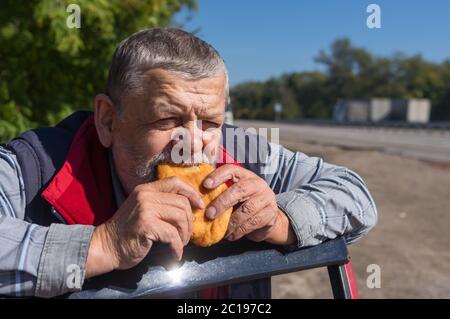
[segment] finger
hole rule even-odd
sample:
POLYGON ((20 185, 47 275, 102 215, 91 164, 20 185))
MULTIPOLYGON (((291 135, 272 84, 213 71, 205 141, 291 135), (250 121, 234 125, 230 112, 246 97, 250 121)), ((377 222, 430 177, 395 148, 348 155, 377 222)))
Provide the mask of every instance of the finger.
POLYGON ((272 202, 272 197, 268 195, 264 194, 261 194, 253 196, 244 202, 232 213, 228 227, 227 232, 225 236, 227 236, 232 233, 236 230, 237 226, 242 224, 249 219, 249 218, 257 213, 267 206, 272 202))
POLYGON ((184 239, 184 243, 186 246, 189 242, 193 229, 193 215, 191 206, 189 200, 185 197, 181 195, 173 194, 162 193, 158 193, 158 197, 159 197, 168 205, 176 205, 180 210, 180 218, 179 223, 187 225, 186 237, 181 237, 184 239))
POLYGON ((272 207, 266 207, 251 217, 243 223, 237 226, 234 232, 229 234, 227 237, 228 240, 232 241, 240 239, 243 236, 249 234, 254 231, 262 228, 272 223, 272 222, 276 216, 272 207))
POLYGON ((179 234, 176 228, 170 224, 163 221, 158 227, 157 234, 159 241, 164 243, 169 244, 172 251, 177 260, 181 260, 183 252, 183 248, 184 246, 181 239, 179 234))
POLYGON ((204 203, 200 194, 190 185, 176 176, 166 178, 150 183, 144 184, 144 187, 148 187, 152 190, 156 190, 160 192, 171 193, 182 195, 189 199, 191 205, 197 208, 204 208, 204 203))
POLYGON ((206 188, 212 189, 229 180, 231 180, 235 183, 244 178, 255 177, 256 175, 252 172, 242 167, 235 165, 227 164, 219 167, 209 174, 207 178, 203 182, 203 186, 206 188))
POLYGON ((154 214, 155 212, 155 205, 158 207, 157 212, 160 218, 171 223, 180 230, 180 235, 186 245, 189 241, 192 233, 192 228, 193 218, 191 205, 189 201, 185 196, 176 194, 157 192, 146 190, 144 191, 140 190, 137 195, 137 199, 141 204, 143 209, 147 212, 154 214))
POLYGON ((228 209, 232 207, 237 204, 246 200, 250 197, 256 194, 261 188, 259 181, 255 178, 248 179, 244 179, 236 183, 231 186, 218 196, 209 204, 207 209, 206 214, 208 218, 213 219, 219 216, 228 209))
POLYGON ((266 226, 264 227, 256 230, 246 235, 246 238, 250 239, 251 241, 258 242, 264 241, 269 235, 272 228, 271 226, 266 226))
POLYGON ((192 225, 193 221, 192 212, 189 202, 184 196, 178 195, 166 196, 170 194, 159 193, 155 193, 164 199, 163 201, 172 199, 172 203, 178 200, 186 201, 186 205, 183 207, 176 206, 170 203, 168 204, 158 205, 158 213, 161 219, 171 224, 178 229, 181 238, 185 246, 189 242, 192 232, 192 225), (174 196, 179 196, 182 198, 177 198, 174 196), (168 198, 164 198, 165 197, 170 197, 168 198))

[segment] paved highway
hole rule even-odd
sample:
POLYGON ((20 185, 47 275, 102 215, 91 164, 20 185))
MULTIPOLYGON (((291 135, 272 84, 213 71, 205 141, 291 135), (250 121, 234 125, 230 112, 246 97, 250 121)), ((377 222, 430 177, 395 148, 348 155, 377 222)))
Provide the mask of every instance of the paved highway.
POLYGON ((266 121, 235 120, 235 125, 245 128, 253 127, 258 130, 260 128, 279 128, 280 142, 288 144, 298 141, 317 143, 327 145, 333 145, 347 148, 360 149, 370 149, 426 160, 440 162, 450 162, 450 130, 429 130, 400 128, 356 127, 346 127, 317 125, 278 123, 266 121))

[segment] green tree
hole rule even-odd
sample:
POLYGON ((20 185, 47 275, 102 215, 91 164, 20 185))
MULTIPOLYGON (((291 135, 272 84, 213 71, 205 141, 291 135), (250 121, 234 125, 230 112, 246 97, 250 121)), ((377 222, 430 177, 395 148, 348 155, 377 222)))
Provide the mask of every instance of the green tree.
POLYGON ((2 0, 0 4, 0 141, 9 139, 29 127, 52 124, 74 110, 90 108, 93 96, 104 88, 109 64, 115 48, 120 41, 138 30, 152 27, 172 25, 176 23, 173 18, 175 14, 183 9, 193 12, 197 7, 197 0, 153 0, 149 1, 131 0, 32 0, 26 1, 2 0), (68 4, 78 4, 81 10, 81 28, 67 28, 66 20, 73 13, 66 11, 68 4))

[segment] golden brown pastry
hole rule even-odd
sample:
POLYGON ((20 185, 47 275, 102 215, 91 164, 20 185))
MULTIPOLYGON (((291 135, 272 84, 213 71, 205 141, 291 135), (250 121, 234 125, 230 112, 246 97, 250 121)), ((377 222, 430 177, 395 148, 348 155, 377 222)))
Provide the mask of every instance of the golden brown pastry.
MULTIPOLYGON (((219 195, 228 188, 226 184, 222 184, 212 190, 206 189, 201 185, 203 181, 215 168, 209 164, 202 164, 191 166, 184 166, 173 164, 160 164, 157 168, 158 178, 161 179, 173 176, 176 176, 193 186, 203 197, 205 207, 219 195)), ((205 209, 193 209, 193 232, 190 240, 196 245, 204 247, 210 246, 220 241, 224 236, 226 232, 232 211, 232 207, 221 215, 213 220, 211 220, 205 216, 205 209)))

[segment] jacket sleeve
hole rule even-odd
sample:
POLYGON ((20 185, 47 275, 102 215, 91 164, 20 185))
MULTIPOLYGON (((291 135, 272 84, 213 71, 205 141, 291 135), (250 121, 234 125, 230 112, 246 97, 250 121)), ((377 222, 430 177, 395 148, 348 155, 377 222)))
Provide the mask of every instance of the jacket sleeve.
POLYGON ((348 243, 352 243, 365 235, 377 222, 377 211, 375 203, 364 182, 358 174, 347 168, 326 163, 320 157, 310 157, 300 152, 293 152, 278 144, 267 143, 268 154, 264 169, 267 173, 263 175, 268 183, 275 192, 278 206, 288 217, 297 237, 297 247, 312 246, 327 240, 342 236, 348 243))
POLYGON ((49 228, 25 221, 25 195, 20 167, 14 154, 0 146, 0 295, 22 296, 52 297, 72 291, 80 290, 84 280, 86 259, 90 241, 94 227, 90 226, 53 224, 49 228))

